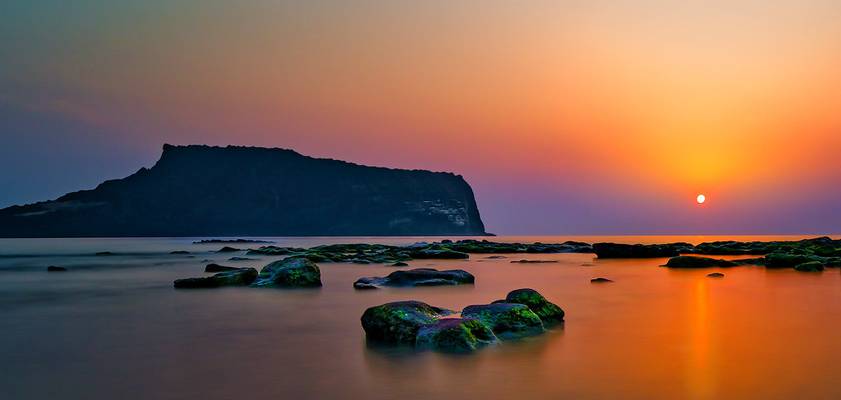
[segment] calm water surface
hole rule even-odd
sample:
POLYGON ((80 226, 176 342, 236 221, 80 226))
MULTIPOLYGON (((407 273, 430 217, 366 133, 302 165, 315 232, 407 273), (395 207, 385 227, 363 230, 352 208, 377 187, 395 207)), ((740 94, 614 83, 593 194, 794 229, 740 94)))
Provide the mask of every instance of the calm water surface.
MULTIPOLYGON (((277 258, 264 257, 251 261, 227 261, 233 254, 213 254, 221 245, 193 245, 192 239, 0 239, 0 357, 3 361, 0 397, 11 399, 59 398, 64 399, 230 399, 427 398, 724 399, 841 399, 839 363, 841 351, 841 273, 835 268, 818 274, 750 267, 726 268, 723 280, 704 277, 717 269, 679 271, 659 267, 666 259, 626 260, 595 260, 593 254, 511 255, 506 259, 489 259, 475 254, 467 261, 412 261, 411 267, 462 268, 476 275, 476 286, 388 289, 355 292, 351 283, 360 276, 385 275, 396 268, 382 265, 321 264, 324 287, 316 290, 285 290, 234 288, 177 291, 172 288, 173 279, 201 275, 207 260, 258 268, 277 258), (367 346, 358 318, 367 307, 397 300, 415 299, 452 310, 501 298, 509 291, 521 287, 535 288, 567 311, 566 325, 539 337, 498 345, 470 355, 451 355, 367 346), (521 258, 559 260, 558 264, 510 264, 521 258), (65 273, 45 273, 47 265, 62 265, 71 270, 65 273), (593 285, 589 279, 606 276, 616 283, 593 285), (100 250, 118 253, 113 256, 91 256, 100 250), (191 255, 169 255, 172 250, 189 250, 191 255)), ((717 240, 721 237, 497 237, 497 241, 612 241, 634 243, 717 240)), ((278 245, 308 246, 339 242, 413 243, 424 238, 278 238, 278 245)))

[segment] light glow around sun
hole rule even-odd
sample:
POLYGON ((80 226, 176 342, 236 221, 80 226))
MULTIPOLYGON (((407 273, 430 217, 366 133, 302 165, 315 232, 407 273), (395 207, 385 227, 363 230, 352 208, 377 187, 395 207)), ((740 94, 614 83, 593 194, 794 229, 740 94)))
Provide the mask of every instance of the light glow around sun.
POLYGON ((699 204, 703 204, 706 200, 706 196, 703 194, 698 194, 696 198, 697 203, 699 204))

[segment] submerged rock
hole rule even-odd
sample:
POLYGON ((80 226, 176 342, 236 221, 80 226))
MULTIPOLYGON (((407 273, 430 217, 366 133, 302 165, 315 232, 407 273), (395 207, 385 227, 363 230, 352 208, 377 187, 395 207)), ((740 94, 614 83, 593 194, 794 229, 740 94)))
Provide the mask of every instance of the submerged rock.
POLYGON ((556 260, 534 260, 520 259, 522 260, 511 261, 511 263, 533 264, 546 263, 557 263, 560 261, 556 260))
POLYGON ((115 255, 115 253, 108 251, 101 251, 103 252, 99 252, 95 253, 95 256, 111 256, 115 255))
POLYGON ((723 273, 715 272, 714 273, 710 273, 706 275, 707 277, 714 278, 723 278, 724 276, 724 274, 723 273))
POLYGON ((818 261, 812 261, 800 264, 799 264, 794 267, 795 270, 803 272, 819 272, 824 270, 824 266, 822 262, 818 261))
POLYGON ((590 280, 591 283, 612 283, 613 281, 609 279, 601 277, 597 277, 590 280))
POLYGON ((225 286, 245 286, 251 284, 257 277, 258 274, 255 268, 240 268, 229 271, 221 272, 209 277, 192 278, 178 279, 174 281, 174 288, 213 288, 225 286))
POLYGON ((672 268, 699 268, 722 267, 731 267, 739 265, 727 260, 695 256, 677 256, 669 259, 665 266, 672 268))
POLYGON ((505 300, 510 303, 517 303, 526 305, 540 317, 545 322, 563 322, 565 314, 561 308, 545 299, 540 293, 532 289, 526 288, 511 291, 507 296, 505 300))
POLYGON ((48 271, 46 272, 64 272, 68 271, 67 268, 58 266, 48 266, 46 270, 48 271))
POLYGON ((392 266, 397 267, 404 267, 410 265, 404 262, 396 262, 392 264, 392 266))
POLYGON ((236 267, 225 266, 213 263, 206 265, 204 272, 217 272, 230 271, 240 269, 236 267))
POLYGON ((366 333, 366 337, 370 340, 401 344, 415 344, 418 333, 422 326, 435 323, 438 318, 452 314, 452 311, 436 307, 417 301, 399 301, 368 308, 363 314, 361 318, 362 327, 366 333))
POLYGON ((493 303, 485 305, 472 305, 465 308, 462 312, 462 317, 477 320, 489 327, 498 337, 505 339, 527 336, 538 334, 544 332, 544 327, 540 317, 527 306, 523 304, 507 303, 493 303))
POLYGON ((359 279, 354 283, 354 287, 358 289, 370 289, 379 286, 431 286, 448 285, 473 284, 475 280, 474 275, 462 270, 446 270, 440 271, 435 269, 425 268, 395 271, 384 277, 364 277, 359 279))
POLYGON ((320 271, 317 265, 313 262, 306 258, 294 257, 273 262, 262 268, 257 278, 251 285, 257 287, 318 287, 322 286, 320 271))
POLYGON ((168 254, 175 255, 179 255, 190 254, 190 252, 189 251, 179 250, 175 250, 177 251, 172 251, 168 254))
POLYGON ((645 258, 672 257, 680 255, 681 252, 691 252, 693 248, 692 244, 679 242, 680 243, 660 244, 652 244, 648 245, 638 244, 598 243, 593 244, 593 251, 597 254, 598 258, 645 258))
POLYGON ((419 330, 416 340, 416 348, 431 349, 447 352, 469 352, 498 341, 492 330, 486 325, 475 319, 457 318, 443 318, 431 324, 422 326, 419 330))

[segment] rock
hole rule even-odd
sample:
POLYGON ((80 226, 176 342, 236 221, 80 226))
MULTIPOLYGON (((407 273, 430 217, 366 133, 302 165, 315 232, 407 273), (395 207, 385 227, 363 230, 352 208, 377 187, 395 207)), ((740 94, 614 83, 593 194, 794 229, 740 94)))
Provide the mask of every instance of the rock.
POLYGON ((548 301, 539 293, 532 289, 525 288, 515 290, 509 293, 506 297, 506 301, 510 303, 517 303, 526 305, 540 317, 543 321, 548 323, 553 322, 563 322, 565 313, 560 307, 548 301))
POLYGON ((209 277, 179 279, 174 281, 174 288, 215 288, 225 286, 243 286, 251 284, 257 277, 258 274, 255 268, 239 268, 229 271, 221 272, 209 277))
POLYGON ((597 277, 590 280, 591 283, 612 283, 613 281, 609 279, 601 277, 597 277))
POLYGON ((556 260, 534 260, 520 259, 522 260, 511 261, 511 263, 533 264, 544 263, 558 263, 558 261, 556 260))
POLYGON ((392 266, 397 267, 404 267, 410 265, 404 262, 396 262, 392 264, 392 266))
POLYGON ((462 270, 445 270, 441 271, 428 268, 420 268, 416 269, 395 271, 384 277, 364 277, 359 279, 354 283, 354 287, 358 289, 369 289, 373 286, 431 286, 448 285, 473 284, 475 280, 474 275, 462 270))
POLYGON ((217 251, 217 253, 221 253, 236 252, 242 251, 242 250, 237 248, 226 246, 224 246, 224 247, 217 251))
POLYGON ((487 259, 503 259, 507 258, 507 257, 499 255, 494 255, 485 257, 487 259))
POLYGON ((499 338, 507 339, 533 335, 541 333, 545 330, 540 317, 527 306, 522 304, 506 303, 495 303, 484 305, 472 305, 465 308, 462 312, 462 317, 477 320, 489 327, 499 338))
POLYGON ((48 271, 46 272, 66 272, 68 268, 56 266, 48 266, 46 270, 48 271))
POLYGON ((367 339, 377 341, 400 344, 408 344, 415 345, 419 330, 422 326, 434 323, 441 317, 452 314, 452 311, 436 307, 417 301, 399 301, 368 308, 361 317, 361 323, 366 335, 367 339))
POLYGON ((262 268, 257 278, 251 285, 257 287, 318 287, 322 286, 320 271, 317 265, 308 259, 297 257, 293 257, 273 262, 262 268))
POLYGON ((253 258, 241 257, 235 256, 228 259, 230 261, 250 261, 257 260, 253 258))
POLYGON ((757 258, 751 258, 743 259, 731 260, 731 262, 737 265, 764 265, 765 263, 765 259, 764 257, 761 257, 757 258))
POLYGON ((469 254, 461 252, 448 249, 443 249, 427 248, 410 253, 413 258, 420 259, 465 259, 469 258, 469 254))
POLYGON ((680 255, 681 252, 689 252, 694 248, 690 243, 654 244, 649 245, 637 244, 596 243, 592 247, 598 258, 645 258, 672 257, 680 255))
POLYGON ((458 318, 443 318, 431 324, 422 326, 419 330, 416 340, 416 347, 422 349, 431 349, 440 351, 461 353, 474 351, 481 347, 498 342, 497 338, 489 327, 474 319, 458 318))
POLYGON ((230 240, 224 239, 208 239, 206 240, 194 241, 193 244, 224 244, 228 243, 245 244, 249 243, 260 244, 265 244, 272 243, 274 242, 262 240, 242 239, 234 239, 230 240))
POLYGON ((179 250, 177 251, 172 251, 168 254, 175 255, 179 255, 190 254, 190 252, 188 251, 179 250))
POLYGON ((816 256, 799 254, 776 253, 772 253, 765 256, 765 266, 768 268, 792 268, 798 265, 815 261, 822 262, 824 258, 816 256))
POLYGON ((739 265, 733 262, 721 259, 717 259, 705 257, 693 256, 677 256, 669 259, 665 266, 672 268, 699 268, 722 267, 731 267, 739 265))
POLYGON ((724 274, 723 273, 715 272, 714 273, 710 273, 706 275, 707 277, 714 278, 723 278, 724 276, 724 274))
POLYGON ((219 264, 212 263, 207 265, 206 266, 204 272, 217 272, 230 271, 239 269, 240 268, 219 265, 219 264))
POLYGON ((101 251, 103 252, 99 252, 95 253, 95 256, 111 256, 116 255, 112 252, 108 251, 101 251))
POLYGON ((811 261, 805 263, 799 264, 794 267, 795 270, 803 272, 819 272, 824 270, 823 262, 817 261, 811 261))

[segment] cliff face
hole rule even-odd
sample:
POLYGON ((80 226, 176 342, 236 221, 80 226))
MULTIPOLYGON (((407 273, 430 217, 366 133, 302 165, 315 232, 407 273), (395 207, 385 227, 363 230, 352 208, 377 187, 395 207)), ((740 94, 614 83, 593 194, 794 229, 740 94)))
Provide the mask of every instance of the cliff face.
POLYGON ((484 229, 471 188, 461 176, 450 173, 370 167, 335 160, 306 157, 291 150, 242 147, 174 146, 165 145, 160 160, 150 169, 144 168, 127 178, 103 182, 95 189, 71 193, 54 200, 0 210, 0 237, 163 236, 409 235, 484 235, 484 229))

